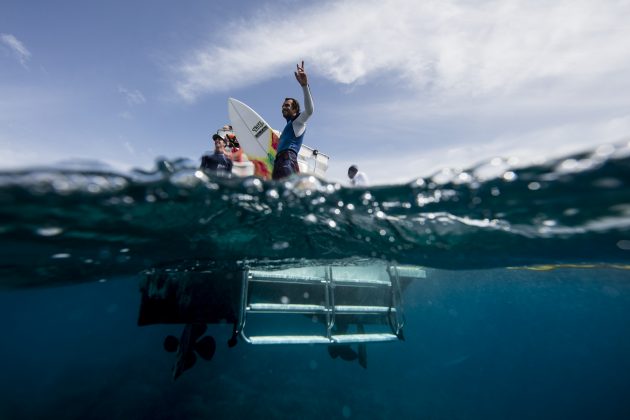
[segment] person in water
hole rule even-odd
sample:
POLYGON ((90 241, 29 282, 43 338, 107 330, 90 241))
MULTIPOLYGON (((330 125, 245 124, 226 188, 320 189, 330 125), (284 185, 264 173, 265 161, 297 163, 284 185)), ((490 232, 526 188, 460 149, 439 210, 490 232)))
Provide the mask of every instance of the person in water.
POLYGON ((220 174, 231 174, 233 163, 225 154, 226 140, 217 133, 212 136, 215 148, 213 155, 206 154, 202 156, 200 169, 211 171, 220 174))
POLYGON ((303 91, 305 109, 301 112, 299 102, 293 98, 286 98, 282 106, 282 115, 286 119, 287 123, 280 136, 279 142, 272 175, 272 179, 276 180, 284 178, 299 172, 297 157, 302 144, 306 128, 306 122, 313 113, 314 109, 313 103, 304 66, 304 60, 301 66, 297 64, 297 69, 294 74, 303 91))
POLYGON ((348 177, 350 178, 350 182, 352 186, 368 186, 368 180, 367 175, 363 172, 359 171, 357 165, 351 165, 348 169, 348 177))

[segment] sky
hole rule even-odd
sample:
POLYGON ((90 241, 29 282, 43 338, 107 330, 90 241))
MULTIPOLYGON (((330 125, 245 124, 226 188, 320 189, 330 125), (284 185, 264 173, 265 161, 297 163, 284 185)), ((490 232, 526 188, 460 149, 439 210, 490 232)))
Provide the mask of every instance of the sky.
POLYGON ((192 0, 88 1, 0 0, 0 171, 76 159, 98 160, 119 169, 151 168, 157 158, 188 158, 198 161, 203 152, 212 149, 211 134, 228 122, 227 99, 232 96, 250 105, 274 128, 282 130, 281 103, 286 96, 302 97, 292 71, 304 59, 315 106, 303 143, 331 156, 327 179, 346 183, 348 166, 355 163, 374 184, 400 183, 431 174, 442 168, 468 168, 488 159, 502 156, 520 164, 596 148, 602 145, 630 140, 630 0, 465 0, 388 0, 306 1, 192 0))

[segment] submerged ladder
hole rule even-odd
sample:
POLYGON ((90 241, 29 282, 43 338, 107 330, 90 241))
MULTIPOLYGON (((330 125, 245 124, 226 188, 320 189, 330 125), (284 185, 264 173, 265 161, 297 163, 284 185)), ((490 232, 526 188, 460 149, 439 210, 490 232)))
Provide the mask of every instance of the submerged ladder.
POLYGON ((332 266, 327 266, 323 276, 296 275, 275 271, 244 270, 242 280, 242 291, 238 324, 234 332, 250 344, 340 344, 391 341, 403 339, 404 314, 402 304, 401 277, 424 277, 424 270, 406 267, 387 266, 387 279, 355 278, 334 278, 332 266), (258 314, 295 314, 310 315, 323 326, 321 333, 305 335, 290 334, 272 335, 248 335, 245 330, 248 318, 258 314), (253 301, 251 290, 253 286, 280 290, 284 287, 294 287, 302 285, 321 290, 320 299, 313 299, 305 303, 290 303, 288 298, 277 300, 258 302, 253 301), (379 301, 366 304, 366 302, 336 303, 341 288, 346 299, 360 297, 379 301), (367 325, 384 325, 388 327, 385 332, 364 332, 363 323, 367 325), (342 317, 347 315, 360 317, 361 321, 355 318, 349 323, 341 321, 342 317), (348 333, 349 324, 356 324, 357 333, 348 333), (367 295, 360 291, 369 287, 367 295))

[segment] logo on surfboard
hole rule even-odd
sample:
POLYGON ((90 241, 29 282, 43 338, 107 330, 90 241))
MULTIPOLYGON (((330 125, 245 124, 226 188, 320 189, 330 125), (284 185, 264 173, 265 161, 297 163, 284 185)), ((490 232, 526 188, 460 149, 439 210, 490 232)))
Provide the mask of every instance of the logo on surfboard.
POLYGON ((268 127, 263 121, 259 121, 252 129, 252 131, 257 139, 258 138, 268 129, 268 127))

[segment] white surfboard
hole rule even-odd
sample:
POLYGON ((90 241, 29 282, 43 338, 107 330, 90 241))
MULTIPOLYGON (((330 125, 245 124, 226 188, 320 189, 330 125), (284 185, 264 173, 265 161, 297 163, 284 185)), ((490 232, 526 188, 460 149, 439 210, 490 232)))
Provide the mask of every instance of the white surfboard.
POLYGON ((233 98, 228 98, 228 114, 234 132, 243 150, 247 155, 248 159, 254 164, 254 175, 264 178, 270 179, 272 174, 275 157, 278 145, 278 136, 271 128, 262 117, 247 105, 233 98))

